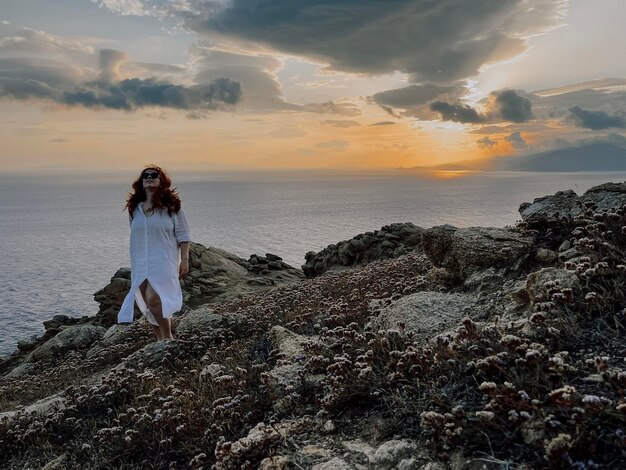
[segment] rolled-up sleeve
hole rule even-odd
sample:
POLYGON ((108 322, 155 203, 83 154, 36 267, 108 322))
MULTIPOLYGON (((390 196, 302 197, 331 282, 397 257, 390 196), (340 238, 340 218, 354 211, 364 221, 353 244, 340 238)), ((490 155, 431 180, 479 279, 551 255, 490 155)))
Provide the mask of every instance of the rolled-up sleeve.
POLYGON ((174 231, 176 239, 178 244, 185 242, 190 242, 190 232, 188 223, 184 213, 181 208, 178 212, 173 215, 174 227, 174 231))

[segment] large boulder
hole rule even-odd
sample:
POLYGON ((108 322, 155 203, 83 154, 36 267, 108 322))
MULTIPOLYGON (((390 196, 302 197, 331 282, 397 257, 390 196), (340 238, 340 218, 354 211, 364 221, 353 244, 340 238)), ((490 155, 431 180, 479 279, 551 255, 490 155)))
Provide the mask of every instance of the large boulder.
POLYGON ((417 248, 421 245, 421 240, 424 229, 408 221, 407 223, 394 223, 383 226, 380 230, 358 234, 349 240, 345 240, 330 245, 318 252, 312 251, 307 252, 305 256, 306 263, 301 267, 305 275, 310 278, 318 276, 331 269, 338 269, 351 266, 367 264, 377 259, 396 258, 417 248))
POLYGON ((106 331, 104 328, 90 324, 79 324, 65 329, 36 349, 29 355, 29 360, 36 361, 45 358, 54 356, 70 350, 85 349, 103 337, 106 331))
POLYGON ((450 226, 437 226, 425 231, 422 238, 423 251, 434 264, 445 268, 457 277, 463 279, 471 274, 491 267, 498 268, 508 266, 513 266, 522 258, 530 253, 533 243, 533 238, 524 234, 519 230, 511 228, 492 228, 474 227, 457 229, 450 226))
POLYGON ((196 309, 192 310, 181 316, 175 328, 176 335, 185 336, 201 336, 204 334, 208 334, 217 329, 229 329, 240 335, 245 334, 249 329, 250 322, 244 315, 233 313, 224 315, 222 314, 216 314, 210 307, 201 307, 196 309))
POLYGON ((626 204, 626 183, 607 183, 591 188, 580 197, 573 190, 560 191, 552 195, 534 199, 533 203, 523 203, 519 209, 522 220, 532 225, 551 224, 559 222, 562 217, 575 217, 583 213, 585 205, 593 206, 594 210, 601 211, 605 210, 609 211, 618 209, 626 204))
POLYGON ((446 293, 427 291, 423 291, 402 297, 385 308, 369 322, 368 326, 375 330, 384 329, 400 329, 403 323, 405 332, 413 332, 417 338, 427 340, 457 324, 459 320, 478 311, 476 305, 476 298, 471 295, 456 293, 446 293))

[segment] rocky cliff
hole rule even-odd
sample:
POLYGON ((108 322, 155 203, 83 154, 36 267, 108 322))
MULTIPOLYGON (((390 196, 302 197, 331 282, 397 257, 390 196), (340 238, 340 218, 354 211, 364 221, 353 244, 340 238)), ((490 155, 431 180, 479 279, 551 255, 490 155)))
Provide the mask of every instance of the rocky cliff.
POLYGON ((188 307, 173 319, 176 340, 156 342, 143 318, 126 327, 113 324, 113 314, 128 287, 128 270, 120 270, 95 297, 102 304, 97 316, 80 319, 57 318, 47 323, 47 334, 0 364, 0 468, 26 468, 293 469, 594 468, 623 468, 626 464, 626 341, 626 183, 610 183, 593 188, 580 196, 568 190, 520 206, 522 222, 514 227, 496 228, 439 226, 424 229, 410 223, 393 224, 308 254, 302 272, 270 254, 245 261, 215 248, 192 247, 192 273, 183 286, 188 307))

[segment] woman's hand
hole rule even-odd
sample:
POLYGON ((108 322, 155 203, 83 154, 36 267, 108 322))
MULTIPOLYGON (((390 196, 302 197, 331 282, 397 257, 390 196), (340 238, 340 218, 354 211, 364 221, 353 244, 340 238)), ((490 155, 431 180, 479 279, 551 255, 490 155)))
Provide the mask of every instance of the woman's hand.
POLYGON ((180 263, 179 270, 179 278, 183 278, 186 277, 189 271, 189 263, 188 259, 183 258, 180 263))

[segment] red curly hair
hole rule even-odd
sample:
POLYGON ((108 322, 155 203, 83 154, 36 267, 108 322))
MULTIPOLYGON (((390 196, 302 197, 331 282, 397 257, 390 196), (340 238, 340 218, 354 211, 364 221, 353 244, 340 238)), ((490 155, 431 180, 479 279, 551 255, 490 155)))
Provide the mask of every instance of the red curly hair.
POLYGON ((149 165, 144 168, 136 180, 132 184, 133 191, 129 192, 127 201, 124 209, 128 209, 131 216, 139 203, 147 199, 146 193, 143 187, 143 174, 148 170, 158 171, 160 175, 160 186, 155 193, 152 200, 153 207, 159 210, 167 208, 169 216, 179 211, 181 207, 181 200, 175 188, 170 189, 172 181, 166 171, 158 166, 154 165, 149 165))

